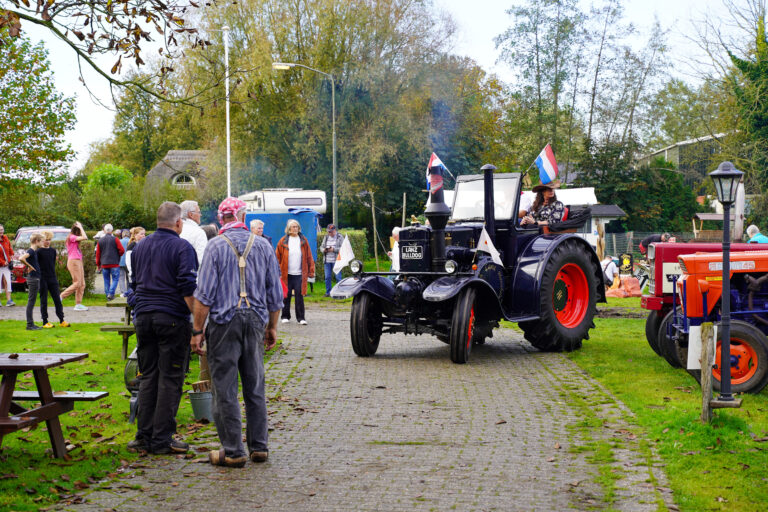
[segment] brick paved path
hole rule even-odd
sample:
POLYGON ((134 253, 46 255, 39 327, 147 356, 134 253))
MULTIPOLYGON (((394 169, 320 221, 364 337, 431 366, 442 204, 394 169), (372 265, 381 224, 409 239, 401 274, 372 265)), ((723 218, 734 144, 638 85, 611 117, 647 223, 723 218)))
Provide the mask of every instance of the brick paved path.
POLYGON ((583 509, 656 510, 659 503, 671 503, 662 470, 642 456, 631 428, 624 423, 623 407, 561 355, 535 352, 513 329, 500 330, 484 347, 474 347, 469 365, 451 364, 448 346, 429 336, 383 336, 377 356, 365 359, 354 356, 349 341, 349 312, 315 306, 308 313, 309 326, 280 325, 285 351, 272 359, 268 368, 271 434, 269 463, 247 465, 245 469, 223 469, 190 460, 158 457, 141 460, 142 468, 111 488, 87 495, 88 502, 73 510, 183 510, 187 511, 262 510, 547 510, 583 509), (605 473, 616 475, 613 503, 609 503, 596 479, 600 466, 591 460, 590 442, 609 440, 614 446, 612 463, 605 473))

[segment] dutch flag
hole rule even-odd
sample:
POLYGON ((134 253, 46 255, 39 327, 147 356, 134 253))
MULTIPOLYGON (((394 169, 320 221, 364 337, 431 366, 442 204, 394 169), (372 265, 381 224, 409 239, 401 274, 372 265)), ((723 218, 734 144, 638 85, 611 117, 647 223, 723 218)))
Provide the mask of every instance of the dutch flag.
POLYGON ((430 169, 434 167, 438 167, 442 169, 447 171, 447 169, 443 163, 437 155, 433 152, 431 155, 426 171, 426 189, 434 193, 442 187, 442 176, 438 176, 436 175, 432 178, 430 178, 430 169), (432 190, 432 182, 435 182, 435 188, 436 189, 432 190))
POLYGON ((535 163, 539 170, 541 184, 546 184, 556 179, 558 174, 558 168, 554 153, 549 143, 547 144, 536 159, 535 163))

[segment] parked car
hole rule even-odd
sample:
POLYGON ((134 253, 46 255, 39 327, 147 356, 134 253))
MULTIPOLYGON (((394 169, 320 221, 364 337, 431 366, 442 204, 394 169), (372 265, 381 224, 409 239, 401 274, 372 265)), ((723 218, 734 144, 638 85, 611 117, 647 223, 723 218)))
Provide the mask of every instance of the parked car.
POLYGON ((70 229, 62 226, 30 226, 18 228, 13 243, 14 251, 13 258, 12 279, 11 277, 12 286, 26 289, 26 266, 20 260, 21 255, 29 248, 30 238, 33 233, 47 231, 51 231, 54 236, 52 242, 64 242, 70 233, 70 229))

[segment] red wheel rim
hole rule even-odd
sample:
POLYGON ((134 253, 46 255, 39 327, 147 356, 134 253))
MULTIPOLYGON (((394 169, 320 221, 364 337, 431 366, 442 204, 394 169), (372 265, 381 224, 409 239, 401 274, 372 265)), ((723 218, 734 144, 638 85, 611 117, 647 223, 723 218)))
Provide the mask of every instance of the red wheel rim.
POLYGON ((467 341, 466 345, 468 350, 470 347, 473 334, 475 319, 474 306, 472 306, 468 323, 467 336, 467 341))
POLYGON ((568 263, 561 268, 556 276, 552 299, 555 315, 559 322, 566 328, 573 328, 580 324, 587 314, 589 303, 589 289, 587 279, 582 269, 576 264, 568 263))
MULTIPOLYGON (((731 384, 742 384, 752 378, 756 372, 758 367, 758 355, 751 345, 740 339, 732 337, 730 342, 731 364, 731 384)), ((721 342, 718 341, 717 346, 715 363, 719 366, 713 369, 713 377, 719 381, 721 380, 721 371, 719 367, 721 359, 721 342)))

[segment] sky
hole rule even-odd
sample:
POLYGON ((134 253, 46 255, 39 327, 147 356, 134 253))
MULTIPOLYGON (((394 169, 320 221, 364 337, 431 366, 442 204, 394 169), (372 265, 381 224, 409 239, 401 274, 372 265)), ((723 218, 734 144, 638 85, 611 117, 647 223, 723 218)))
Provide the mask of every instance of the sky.
MULTIPOLYGON (((44 31, 27 22, 24 26, 27 35, 34 41, 43 40, 48 50, 57 85, 60 91, 69 96, 75 96, 77 104, 77 121, 75 129, 68 133, 67 140, 77 152, 77 157, 70 169, 71 174, 82 168, 86 161, 90 144, 107 139, 111 132, 114 113, 110 108, 113 104, 109 88, 105 80, 89 69, 84 69, 86 88, 79 78, 77 61, 72 50, 50 36, 44 31)), ((470 57, 488 71, 496 74, 505 81, 514 82, 514 76, 508 66, 497 62, 498 55, 493 40, 511 25, 511 18, 505 11, 516 2, 512 0, 434 0, 435 6, 452 14, 457 26, 457 37, 453 50, 456 54, 470 57)), ((682 63, 696 52, 696 47, 685 37, 694 34, 694 21, 703 19, 707 11, 722 15, 723 8, 720 0, 625 0, 625 19, 633 21, 642 35, 657 17, 664 27, 670 29, 668 40, 671 56, 682 63)), ((107 69, 111 68, 113 57, 104 57, 99 63, 107 69)), ((678 72, 685 73, 685 66, 675 66, 678 72)), ((589 6, 591 1, 581 0, 583 7, 589 6)), ((688 79, 692 77, 683 75, 679 78, 688 79)))

